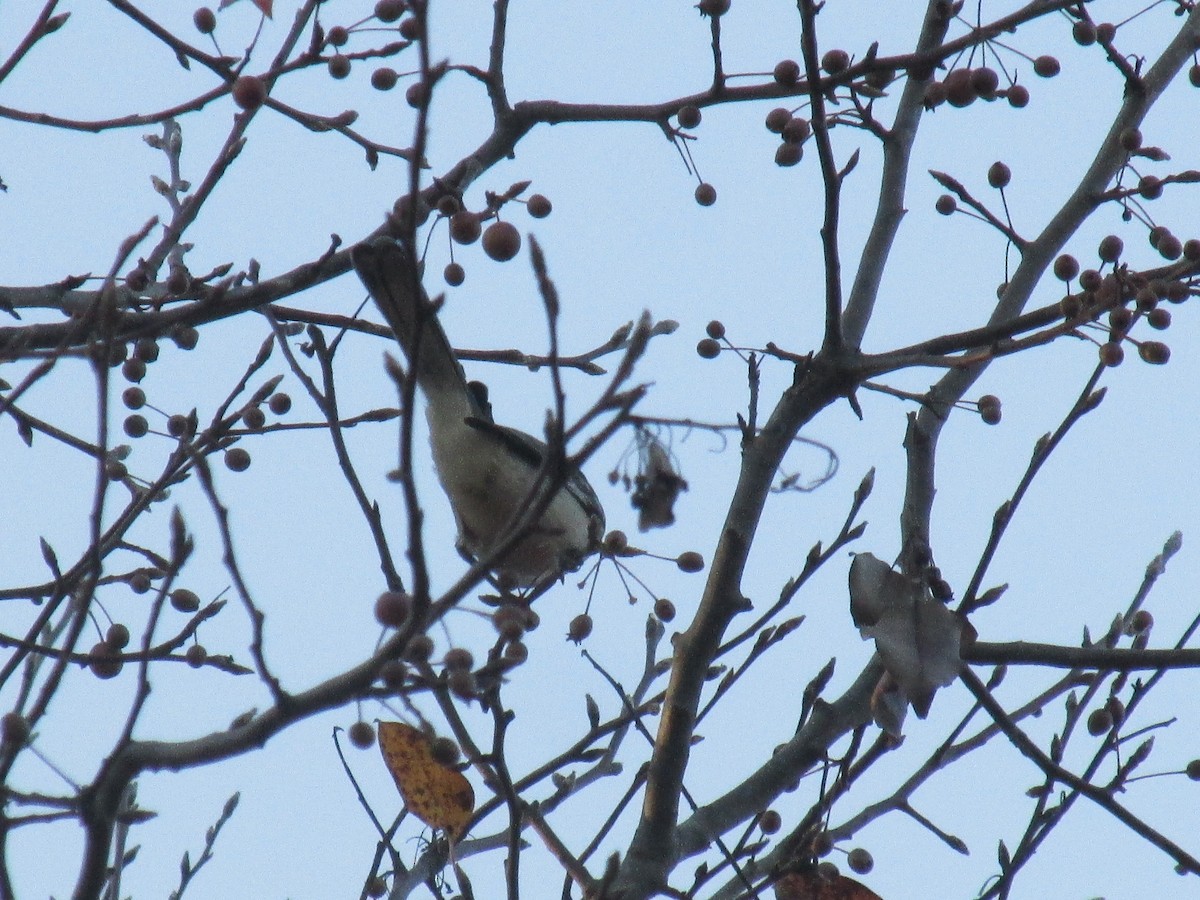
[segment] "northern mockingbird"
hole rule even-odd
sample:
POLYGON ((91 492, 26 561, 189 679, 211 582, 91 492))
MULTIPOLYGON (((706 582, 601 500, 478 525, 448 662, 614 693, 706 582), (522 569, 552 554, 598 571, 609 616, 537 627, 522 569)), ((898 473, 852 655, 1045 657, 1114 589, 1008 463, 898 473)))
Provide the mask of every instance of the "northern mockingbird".
MULTIPOLYGON (((528 501, 548 448, 544 442, 524 432, 494 423, 484 386, 468 382, 437 319, 436 308, 421 286, 419 269, 409 249, 394 239, 379 237, 351 248, 351 259, 358 274, 395 335, 408 360, 411 373, 425 397, 432 452, 439 479, 450 502, 459 531, 458 546, 474 560, 491 550, 519 509, 528 501)), ((590 484, 577 468, 571 468, 538 521, 493 567, 501 579, 522 588, 579 568, 585 558, 598 549, 605 527, 605 514, 590 484)))

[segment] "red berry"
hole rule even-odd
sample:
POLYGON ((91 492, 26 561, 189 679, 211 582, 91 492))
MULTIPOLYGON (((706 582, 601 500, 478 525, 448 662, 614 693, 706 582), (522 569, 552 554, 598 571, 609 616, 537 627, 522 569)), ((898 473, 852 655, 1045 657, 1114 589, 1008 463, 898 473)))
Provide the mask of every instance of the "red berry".
POLYGON ((216 16, 212 9, 207 7, 201 7, 196 9, 193 15, 193 21, 194 25, 199 32, 203 34, 210 34, 215 30, 217 23, 216 16))
POLYGON ((198 610, 200 606, 200 599, 196 593, 190 590, 182 588, 179 588, 172 591, 169 595, 169 599, 173 608, 180 612, 187 613, 192 613, 198 610))
POLYGON ((336 79, 344 79, 350 74, 351 68, 351 64, 349 58, 341 54, 334 54, 328 61, 327 66, 330 76, 336 79))
POLYGON ((576 616, 570 621, 567 638, 576 644, 580 643, 588 637, 592 631, 593 625, 592 618, 588 614, 584 613, 576 616))
POLYGON ((352 724, 347 731, 348 737, 352 745, 360 749, 366 749, 371 747, 375 742, 375 731, 373 727, 370 723, 360 720, 352 724))
POLYGON ((1044 55, 1036 58, 1033 65, 1034 73, 1043 78, 1048 78, 1056 76, 1061 70, 1061 66, 1057 58, 1049 55, 1044 55))
POLYGON ((527 210, 532 217, 540 219, 548 216, 552 210, 552 205, 550 200, 542 194, 532 194, 526 202, 527 210))
POLYGON ((377 598, 374 609, 376 620, 385 627, 401 627, 409 616, 411 609, 411 600, 408 595, 400 592, 386 591, 377 598))
POLYGON ((850 56, 845 50, 839 49, 834 49, 826 52, 821 59, 821 66, 828 74, 835 75, 849 67, 850 61, 850 56))
POLYGON ((941 194, 935 202, 935 209, 940 215, 948 216, 955 212, 957 208, 957 203, 954 197, 948 194, 941 194))
POLYGON ((401 16, 405 9, 405 4, 404 0, 378 0, 375 6, 375 15, 381 22, 390 23, 397 21, 401 16))
POLYGON ((794 85, 798 82, 800 75, 800 66, 795 60, 785 59, 776 64, 773 73, 774 80, 779 84, 783 86, 790 86, 794 85))
POLYGON ((460 244, 469 245, 478 240, 482 232, 481 222, 478 215, 467 210, 463 210, 451 216, 449 227, 451 239, 460 244))
POLYGON ((1011 169, 1004 163, 998 160, 989 168, 987 177, 990 185, 994 188, 1002 188, 1007 186, 1011 180, 1011 169))
POLYGON ((765 126, 768 131, 777 134, 781 133, 784 127, 792 117, 791 112, 785 108, 779 107, 771 110, 767 115, 765 119, 765 126))
POLYGON ((229 470, 235 472, 241 472, 247 470, 251 463, 251 457, 248 451, 240 447, 233 447, 226 451, 224 455, 224 463, 229 470))
POLYGON ((382 67, 373 71, 371 77, 371 83, 374 88, 381 91, 387 91, 392 89, 398 82, 398 73, 393 69, 389 67, 382 67))
POLYGON ((1006 90, 1006 97, 1011 107, 1016 108, 1023 108, 1028 105, 1030 97, 1029 90, 1022 85, 1017 84, 1010 87, 1006 90))
POLYGON ((800 162, 803 155, 803 148, 801 144, 785 142, 779 145, 776 150, 775 157, 775 163, 781 167, 789 167, 797 165, 800 162))
POLYGON ((124 419, 123 429, 128 436, 135 439, 145 436, 148 432, 148 423, 145 417, 139 414, 131 414, 124 419))
POLYGON ((110 679, 119 674, 123 667, 123 662, 118 656, 116 651, 106 643, 101 640, 90 649, 88 665, 94 675, 101 679, 110 679))
POLYGON ((702 117, 701 111, 697 106, 688 104, 680 108, 677 114, 677 119, 681 127, 691 129, 695 128, 700 124, 702 117))
MULTIPOLYGON (((236 105, 245 111, 253 111, 262 106, 267 96, 266 85, 262 78, 252 75, 244 75, 238 77, 234 82, 231 89, 232 96, 236 105)), ((182 290, 186 290, 185 286, 182 290)))
POLYGON ((494 221, 484 232, 482 238, 483 251, 494 260, 503 262, 510 260, 516 256, 521 246, 521 237, 519 231, 510 223, 503 221, 494 221))
POLYGON ((1053 265, 1053 271, 1056 277, 1066 282, 1073 280, 1079 273, 1079 264, 1077 260, 1069 254, 1062 254, 1055 261, 1053 265))

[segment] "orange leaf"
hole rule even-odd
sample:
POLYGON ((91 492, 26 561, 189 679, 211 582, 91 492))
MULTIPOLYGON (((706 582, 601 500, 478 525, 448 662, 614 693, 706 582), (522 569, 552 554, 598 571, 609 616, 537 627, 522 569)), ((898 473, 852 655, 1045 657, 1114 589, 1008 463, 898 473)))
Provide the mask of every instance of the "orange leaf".
POLYGON ((474 793, 469 781, 458 771, 439 762, 433 758, 430 739, 419 729, 402 722, 380 722, 378 730, 379 745, 386 765, 393 777, 408 809, 423 822, 432 827, 443 829, 453 841, 460 838, 473 812, 474 793))
POLYGON ((877 894, 856 880, 839 874, 829 877, 815 868, 811 870, 786 874, 775 883, 776 900, 883 900, 877 894))

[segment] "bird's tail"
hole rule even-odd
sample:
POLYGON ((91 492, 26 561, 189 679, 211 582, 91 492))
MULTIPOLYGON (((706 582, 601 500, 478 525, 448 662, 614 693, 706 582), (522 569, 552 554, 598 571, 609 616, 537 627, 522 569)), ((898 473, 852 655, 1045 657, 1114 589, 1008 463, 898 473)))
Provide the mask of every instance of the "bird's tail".
MULTIPOLYGON (((420 387, 430 396, 441 395, 474 406, 463 372, 437 319, 436 305, 429 299, 422 285, 419 269, 411 252, 404 244, 390 238, 379 237, 352 247, 350 252, 353 266, 400 343, 420 387)), ((467 414, 478 415, 478 411, 472 408, 467 414)))

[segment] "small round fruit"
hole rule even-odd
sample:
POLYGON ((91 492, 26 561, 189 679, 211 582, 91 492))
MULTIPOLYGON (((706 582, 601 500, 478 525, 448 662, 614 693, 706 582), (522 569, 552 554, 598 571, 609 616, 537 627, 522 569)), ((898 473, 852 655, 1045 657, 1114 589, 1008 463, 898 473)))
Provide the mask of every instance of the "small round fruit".
POLYGON ((1001 161, 997 161, 989 167, 987 178, 989 183, 992 187, 997 189, 1006 187, 1011 182, 1011 168, 1001 161))
POLYGON ((581 613, 573 618, 569 625, 567 639, 577 644, 582 642, 591 634, 593 627, 593 621, 591 616, 585 613, 581 613))
POLYGON ((694 196, 697 203, 702 206, 711 206, 716 202, 717 194, 715 187, 708 182, 701 182, 695 190, 694 196))
POLYGON ((124 432, 131 438, 139 438, 144 436, 149 432, 148 423, 145 417, 139 414, 131 414, 125 418, 123 425, 124 432))
POLYGON ((992 425, 996 425, 1001 421, 1002 415, 1002 405, 1000 400, 996 395, 986 394, 979 398, 978 403, 978 407, 981 419, 985 424, 992 425))
POLYGON ((1098 255, 1101 260, 1111 263, 1116 262, 1120 257, 1124 248, 1122 239, 1115 235, 1108 235, 1101 240, 1098 249, 1098 255))
POLYGON ((833 49, 826 52, 821 59, 821 68, 831 75, 835 75, 843 71, 849 67, 850 61, 850 57, 847 51, 840 49, 833 49))
POLYGON ((785 142, 799 144, 806 140, 811 133, 811 126, 809 121, 802 117, 792 117, 785 125, 781 132, 781 137, 785 142))
POLYGON ((193 668, 201 668, 205 663, 208 657, 207 650, 202 644, 194 643, 185 652, 185 658, 188 665, 193 668))
POLYGON ((177 347, 185 351, 194 349, 197 345, 199 336, 198 330, 192 326, 183 326, 176 329, 171 336, 177 347))
POLYGON ((800 73, 800 66, 795 60, 785 59, 776 64, 773 71, 773 77, 776 82, 783 86, 790 86, 794 85, 799 81, 800 73))
POLYGON ((1055 261, 1053 265, 1053 271, 1056 277, 1066 282, 1073 280, 1079 273, 1080 268, 1077 260, 1071 254, 1062 254, 1055 261))
POLYGON ((266 85, 262 78, 252 75, 241 75, 234 81, 231 92, 235 104, 240 108, 246 111, 253 111, 262 106, 266 99, 267 93, 266 85))
POLYGON ((706 327, 706 332, 709 337, 718 340, 724 338, 726 331, 724 324, 718 320, 711 320, 706 327))
POLYGON ((774 160, 776 164, 781 167, 791 167, 796 165, 801 161, 803 154, 803 148, 801 144, 784 142, 777 147, 774 160))
POLYGON ((451 216, 449 226, 451 238, 456 242, 463 245, 469 245, 478 240, 482 233, 481 221, 478 215, 465 209, 451 216))
POLYGON ((1143 140, 1143 136, 1140 130, 1134 127, 1125 128, 1120 134, 1119 139, 1122 148, 1130 152, 1138 150, 1142 146, 1143 140))
POLYGON ((348 57, 342 54, 334 54, 329 60, 327 64, 329 75, 335 79, 344 79, 350 74, 351 68, 351 63, 348 57))
POLYGON ((117 652, 106 643, 102 641, 94 645, 89 652, 88 666, 94 675, 101 679, 110 679, 119 674, 123 667, 123 661, 117 656, 117 652))
POLYGON ((527 212, 534 218, 540 219, 547 217, 552 211, 552 203, 547 197, 541 194, 532 194, 526 202, 527 212))
POLYGON ((847 863, 850 869, 858 874, 868 874, 873 868, 873 857, 865 848, 857 847, 850 850, 847 855, 847 863))
POLYGON ((105 639, 105 643, 117 651, 123 649, 128 645, 131 636, 128 627, 121 623, 112 623, 106 631, 105 639))
POLYGON ((1089 733, 1094 736, 1101 736, 1109 732, 1113 725, 1113 719, 1111 714, 1107 708, 1098 708, 1091 712, 1087 720, 1087 729, 1089 733))
POLYGON ((1139 356, 1144 362, 1155 365, 1164 365, 1170 360, 1170 347, 1164 343, 1157 341, 1143 341, 1138 346, 1139 356))
POLYGON ((448 285, 455 287, 460 286, 465 280, 465 270, 458 262, 452 262, 446 265, 443 274, 444 279, 448 285))
POLYGON ((411 107, 415 109, 419 109, 427 105, 429 96, 426 84, 423 82, 416 82, 408 86, 405 95, 406 103, 411 107))
POLYGON ((270 398, 268 402, 268 406, 271 412, 276 415, 283 415, 289 412, 292 407, 292 401, 290 396, 286 393, 275 393, 270 398))
POLYGON ((28 740, 30 732, 28 721, 20 714, 14 711, 10 711, 0 718, 0 736, 5 744, 23 745, 28 740))
POLYGON ((136 594, 140 595, 148 592, 152 584, 150 576, 144 569, 133 573, 130 577, 129 582, 131 590, 136 594))
POLYGON ((405 9, 405 4, 404 0, 378 0, 375 6, 375 15, 382 23, 391 23, 397 21, 401 16, 405 9))
POLYGON ((701 358, 708 359, 715 359, 720 353, 721 347, 717 340, 710 338, 703 338, 697 344, 696 351, 701 358))
POLYGON ((954 197, 948 194, 941 194, 935 202, 935 210, 940 214, 944 216, 948 216, 954 213, 957 208, 957 203, 954 197))
POLYGON ((697 7, 703 16, 715 17, 719 17, 727 13, 731 6, 731 0, 700 0, 697 7))
POLYGON ((1029 90, 1022 85, 1014 84, 1005 91, 1006 98, 1010 106, 1018 109, 1026 107, 1029 103, 1030 97, 1029 90))
POLYGON ((245 471, 251 465, 251 457, 248 451, 240 447, 233 447, 226 451, 224 455, 224 464, 230 471, 237 472, 245 471))
POLYGON ((146 371, 146 366, 145 361, 137 358, 131 358, 126 360, 122 365, 122 375, 128 381, 135 382, 139 382, 145 377, 146 371))
POLYGON ((1034 72, 1039 76, 1045 78, 1050 78, 1059 74, 1061 70, 1061 65, 1059 61, 1056 57, 1048 55, 1043 55, 1036 58, 1033 65, 1034 72))
POLYGON ((146 396, 144 390, 139 387, 132 386, 125 389, 122 393, 122 403, 129 409, 134 410, 142 408, 146 402, 146 396))
POLYGON ((266 420, 266 416, 260 406, 251 406, 242 412, 242 419, 243 423, 248 429, 256 431, 264 427, 266 420))
POLYGON ((1110 341, 1101 345, 1099 349, 1099 354, 1102 364, 1109 367, 1117 367, 1124 361, 1124 351, 1120 344, 1114 341, 1110 341))
POLYGON ((1170 327, 1171 321, 1171 314, 1169 310, 1162 308, 1155 308, 1148 311, 1146 315, 1147 324, 1152 328, 1159 330, 1164 330, 1170 327))
POLYGON ((444 766, 453 766, 460 760, 461 752, 457 744, 453 739, 443 736, 437 736, 430 742, 430 753, 434 760, 444 766))
POLYGON ((1078 21, 1074 23, 1072 30, 1072 35, 1077 44, 1081 46, 1088 46, 1096 42, 1096 28, 1091 22, 1085 21, 1078 21))
POLYGON ((654 608, 654 612, 657 618, 663 622, 670 622, 676 617, 676 608, 672 601, 666 598, 659 598, 655 601, 654 608))
POLYGON ((415 41, 419 39, 420 33, 420 23, 415 16, 409 16, 400 22, 398 30, 402 38, 409 41, 415 41))
POLYGON ((379 595, 375 603, 374 612, 376 620, 385 627, 400 627, 405 623, 411 611, 411 598, 405 593, 394 591, 385 591, 379 595))
POLYGON ((701 111, 697 106, 689 104, 680 108, 677 114, 677 118, 679 125, 683 128, 694 129, 699 125, 702 119, 702 115, 701 111))
POLYGON ((395 87, 398 82, 398 73, 393 69, 389 67, 382 67, 373 71, 370 79, 372 87, 381 91, 388 91, 395 87))
POLYGON ((993 99, 999 86, 999 77, 994 69, 985 66, 971 70, 971 79, 972 87, 976 94, 985 99, 993 99))
POLYGON ((167 430, 169 435, 176 438, 186 437, 191 429, 191 423, 188 417, 182 414, 174 414, 168 417, 167 424, 167 430))
POLYGON ((443 660, 443 664, 448 671, 469 671, 473 668, 474 662, 473 656, 471 652, 465 648, 457 647, 448 649, 443 660))
POLYGON ((681 571, 689 573, 695 573, 703 570, 705 564, 702 555, 695 551, 685 551, 676 558, 676 564, 681 571))
POLYGON ((1160 239, 1157 248, 1160 255, 1167 260, 1176 260, 1182 255, 1183 249, 1183 245, 1180 239, 1176 235, 1168 233, 1160 239))
POLYGON ((765 127, 769 132, 777 134, 781 133, 784 127, 792 117, 791 112, 784 108, 778 107, 771 110, 765 118, 765 127))
POLYGON ((419 663, 428 661, 433 652, 434 646, 432 638, 425 634, 414 635, 405 648, 404 654, 406 659, 413 662, 419 663))
POLYGON ((215 30, 217 23, 216 15, 211 8, 205 7, 198 7, 193 14, 193 21, 194 25, 199 32, 203 34, 210 34, 215 30))
POLYGON ((345 46, 349 39, 349 30, 343 26, 332 26, 327 33, 327 40, 330 45, 337 47, 345 46))
POLYGON ((1130 619, 1129 628, 1132 633, 1139 633, 1147 631, 1152 628, 1154 621, 1153 615, 1150 611, 1143 609, 1138 609, 1130 619))
POLYGON ((194 592, 185 588, 178 588, 170 592, 169 597, 170 602, 173 608, 180 612, 187 613, 192 613, 197 611, 200 606, 200 597, 194 592))
POLYGON ((360 720, 353 723, 347 730, 348 737, 352 745, 359 749, 367 749, 374 745, 375 741, 375 729, 371 724, 365 721, 360 720))
POLYGON ((758 826, 764 834, 773 834, 779 831, 782 824, 781 815, 775 809, 768 809, 759 815, 758 820, 758 826))
POLYGON ((504 221, 495 221, 483 232, 482 245, 485 253, 494 260, 502 262, 510 260, 516 256, 521 246, 521 237, 519 231, 511 223, 504 221))
POLYGON ((1185 768, 1185 771, 1188 778, 1194 781, 1200 781, 1200 759, 1195 759, 1188 762, 1185 768))

